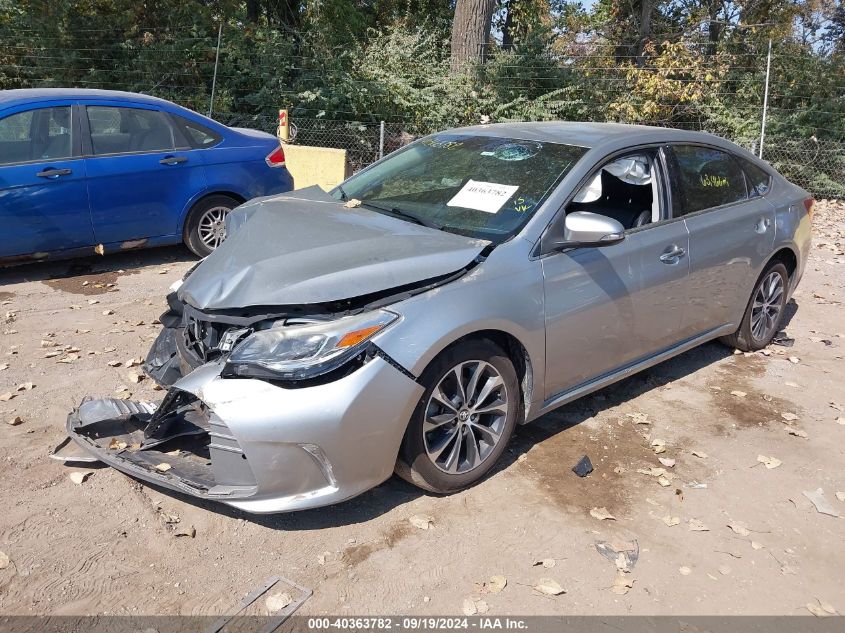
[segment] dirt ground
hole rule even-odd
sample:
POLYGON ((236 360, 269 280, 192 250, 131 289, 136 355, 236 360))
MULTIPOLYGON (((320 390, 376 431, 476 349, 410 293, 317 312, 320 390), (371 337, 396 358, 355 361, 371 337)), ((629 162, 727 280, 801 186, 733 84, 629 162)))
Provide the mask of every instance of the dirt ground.
POLYGON ((395 478, 354 500, 331 508, 285 515, 252 516, 148 487, 108 468, 96 468, 82 485, 69 479, 75 470, 48 458, 49 450, 62 439, 65 416, 86 395, 131 394, 132 399, 161 399, 148 379, 135 384, 130 360, 143 358, 156 334, 167 288, 194 262, 185 250, 173 248, 70 262, 33 265, 0 272, 0 448, 1 471, 0 550, 11 560, 0 572, 0 615, 219 614, 271 575, 282 575, 315 590, 299 614, 461 614, 466 599, 490 614, 808 614, 808 602, 844 613, 845 519, 819 513, 803 492, 821 488, 830 506, 845 517, 845 309, 845 205, 818 204, 814 248, 807 272, 790 307, 785 329, 795 346, 771 346, 764 354, 742 355, 714 342, 568 406, 518 430, 504 462, 484 483, 446 498, 423 494, 395 478), (597 552, 596 541, 627 542, 638 542, 639 558, 624 579, 630 586, 612 591, 617 565, 597 552), (567 593, 552 597, 532 589, 544 577, 558 582, 567 593), (586 453, 596 470, 581 480, 569 470, 586 453), (433 517, 432 529, 422 530, 408 521, 414 514, 433 517), (502 591, 488 591, 491 575, 507 578, 502 591), (665 482, 639 471, 663 467, 665 482), (599 520, 590 512, 602 507, 616 519, 599 520), (193 525, 196 537, 174 536, 193 525), (770 469, 758 456, 783 462, 770 469), (658 457, 676 460, 673 468, 660 465, 658 457))

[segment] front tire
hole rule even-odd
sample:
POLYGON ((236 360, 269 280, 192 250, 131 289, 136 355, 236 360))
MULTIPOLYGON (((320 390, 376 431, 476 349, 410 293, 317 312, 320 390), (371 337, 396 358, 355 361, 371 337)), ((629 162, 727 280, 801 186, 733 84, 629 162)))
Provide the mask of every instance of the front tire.
POLYGON ((206 257, 225 240, 225 219, 229 212, 240 204, 237 200, 225 195, 218 194, 209 196, 197 202, 189 213, 186 221, 183 240, 187 247, 199 257, 206 257))
POLYGON ((437 493, 450 493, 466 488, 483 478, 495 464, 505 449, 514 429, 522 407, 522 401, 518 378, 513 363, 501 348, 488 340, 476 340, 457 345, 438 356, 421 375, 420 380, 425 390, 413 414, 404 436, 396 468, 397 474, 418 487, 437 493))
POLYGON ((722 338, 722 343, 745 352, 757 351, 768 346, 779 329, 785 311, 789 281, 789 273, 782 262, 772 262, 766 267, 756 283, 739 328, 734 334, 722 338))

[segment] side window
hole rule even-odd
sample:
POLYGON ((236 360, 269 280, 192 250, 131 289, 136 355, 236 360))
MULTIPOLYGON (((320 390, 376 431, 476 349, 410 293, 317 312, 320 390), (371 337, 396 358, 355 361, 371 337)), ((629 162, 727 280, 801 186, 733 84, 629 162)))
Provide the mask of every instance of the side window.
POLYGON ((61 106, 25 111, 0 119, 0 164, 11 164, 23 162, 67 158, 72 156, 72 143, 71 110, 70 106, 61 106))
POLYGON ((756 197, 765 195, 769 191, 771 184, 771 175, 761 168, 747 160, 740 159, 745 172, 749 190, 749 197, 756 197))
POLYGON ((177 115, 172 115, 177 124, 190 143, 192 147, 199 148, 211 147, 221 141, 222 137, 217 133, 202 125, 177 115))
POLYGON ((604 164, 585 184, 566 208, 566 213, 585 211, 599 214, 619 221, 626 230, 635 229, 661 220, 656 167, 656 153, 653 149, 643 151, 617 158, 604 164))
POLYGON ((167 119, 161 112, 137 108, 108 106, 86 106, 91 136, 93 155, 102 155, 139 152, 165 151, 174 149, 173 132, 167 119))
POLYGON ((687 145, 672 146, 677 170, 676 178, 673 179, 673 198, 683 201, 682 215, 743 200, 747 198, 744 174, 737 161, 728 153, 711 148, 687 145))

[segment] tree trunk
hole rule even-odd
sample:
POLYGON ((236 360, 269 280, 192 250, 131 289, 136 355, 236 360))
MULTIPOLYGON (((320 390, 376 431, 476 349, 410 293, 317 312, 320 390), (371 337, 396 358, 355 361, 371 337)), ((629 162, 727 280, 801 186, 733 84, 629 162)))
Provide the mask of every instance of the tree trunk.
POLYGON ((502 30, 502 50, 509 50, 513 48, 513 28, 514 0, 509 0, 506 4, 505 11, 506 9, 506 15, 502 30))
POLYGON ((453 72, 458 71, 473 63, 482 63, 486 60, 487 48, 491 27, 492 17, 497 0, 457 0, 452 30, 451 47, 451 67, 453 72))
POLYGON ((247 21, 251 23, 257 23, 259 18, 260 12, 260 8, 258 0, 247 0, 246 3, 247 17, 247 21))
POLYGON ((655 0, 641 0, 640 15, 638 34, 638 39, 636 47, 637 63, 641 66, 643 61, 642 56, 646 43, 651 39, 652 31, 652 16, 655 6, 655 0))

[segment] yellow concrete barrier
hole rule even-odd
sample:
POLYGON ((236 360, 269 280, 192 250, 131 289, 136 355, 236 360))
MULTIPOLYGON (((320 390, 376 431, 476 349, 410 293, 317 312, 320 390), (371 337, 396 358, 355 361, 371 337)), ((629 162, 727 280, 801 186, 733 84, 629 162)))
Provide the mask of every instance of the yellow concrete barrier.
POLYGON ((346 150, 342 149, 284 144, 284 150, 287 168, 293 178, 295 190, 317 185, 327 191, 333 188, 351 175, 351 170, 347 160, 346 150))

